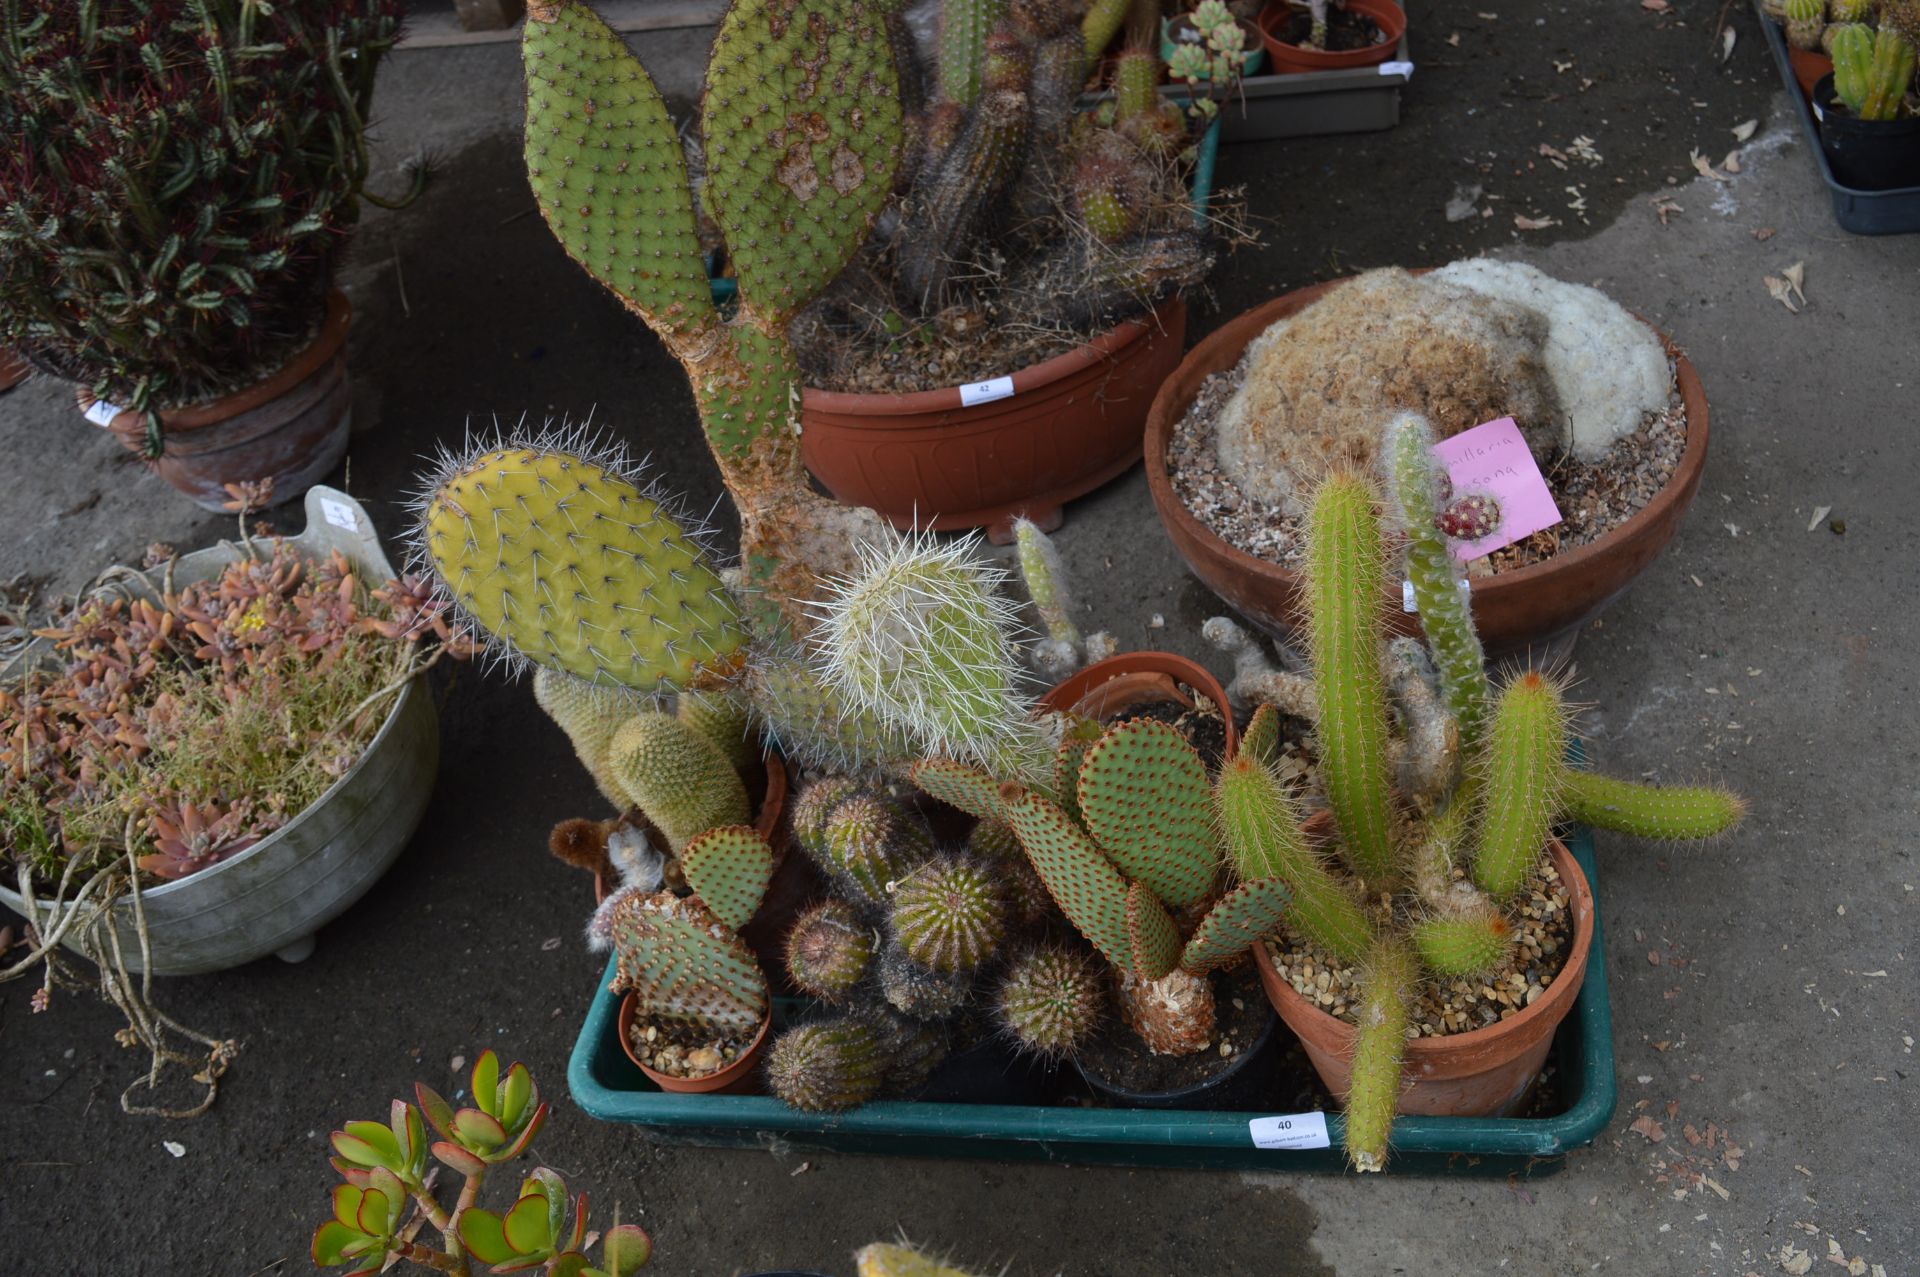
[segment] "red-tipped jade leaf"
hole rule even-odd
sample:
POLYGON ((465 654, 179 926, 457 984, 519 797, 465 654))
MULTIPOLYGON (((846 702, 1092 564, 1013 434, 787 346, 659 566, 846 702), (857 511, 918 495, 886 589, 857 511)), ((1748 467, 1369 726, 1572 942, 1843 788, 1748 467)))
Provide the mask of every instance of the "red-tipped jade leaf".
POLYGON ((515 1258, 517 1253, 507 1240, 500 1216, 483 1208, 471 1207, 460 1215, 457 1230, 464 1245, 477 1258, 490 1265, 507 1262, 515 1258))

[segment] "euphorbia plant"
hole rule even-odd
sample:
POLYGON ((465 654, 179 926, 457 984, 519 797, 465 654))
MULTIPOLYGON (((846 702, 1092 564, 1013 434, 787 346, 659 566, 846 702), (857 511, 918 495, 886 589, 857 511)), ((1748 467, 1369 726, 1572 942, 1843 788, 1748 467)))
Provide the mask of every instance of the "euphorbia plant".
POLYGON ((649 1262, 652 1242, 638 1225, 617 1225, 600 1238, 600 1266, 589 1263, 588 1196, 570 1197, 564 1180, 553 1170, 538 1166, 522 1181, 516 1201, 502 1214, 476 1205, 489 1171, 522 1155, 549 1113, 525 1064, 515 1063, 503 1075, 497 1055, 489 1049, 476 1060, 471 1076, 474 1106, 456 1110, 423 1083, 416 1086, 418 1105, 395 1099, 388 1122, 353 1121, 332 1134, 333 1164, 346 1181, 332 1190, 333 1217, 315 1229, 311 1257, 322 1266, 350 1265, 351 1273, 377 1273, 401 1259, 434 1271, 470 1275, 476 1260, 494 1272, 540 1271, 552 1277, 626 1277, 649 1262), (428 1155, 465 1179, 454 1208, 444 1208, 435 1191, 428 1155), (415 1240, 419 1226, 408 1221, 415 1212, 442 1233, 438 1249, 415 1240), (428 1129, 441 1138, 428 1144, 428 1129))

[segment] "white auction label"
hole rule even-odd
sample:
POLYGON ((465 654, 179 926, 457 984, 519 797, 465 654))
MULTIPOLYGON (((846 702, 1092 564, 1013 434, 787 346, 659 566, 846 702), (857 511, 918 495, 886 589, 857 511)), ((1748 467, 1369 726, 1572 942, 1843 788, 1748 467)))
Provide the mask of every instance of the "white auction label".
POLYGON ((352 507, 344 503, 322 496, 320 500, 322 513, 327 522, 348 531, 359 532, 359 527, 355 511, 352 507))
POLYGON ((1415 64, 1411 61, 1394 60, 1378 64, 1378 73, 1383 76, 1392 75, 1399 75, 1410 79, 1413 73, 1415 64))
POLYGON ((1325 1114, 1315 1111, 1306 1113, 1253 1118, 1248 1123, 1253 1143, 1257 1148, 1275 1150, 1328 1148, 1330 1143, 1325 1114))
POLYGON ((84 410, 85 419, 99 427, 110 427, 115 417, 126 409, 105 401, 97 400, 84 410))
POLYGON ((963 384, 958 388, 963 406, 972 406, 1009 397, 1015 393, 1011 375, 980 382, 963 384))

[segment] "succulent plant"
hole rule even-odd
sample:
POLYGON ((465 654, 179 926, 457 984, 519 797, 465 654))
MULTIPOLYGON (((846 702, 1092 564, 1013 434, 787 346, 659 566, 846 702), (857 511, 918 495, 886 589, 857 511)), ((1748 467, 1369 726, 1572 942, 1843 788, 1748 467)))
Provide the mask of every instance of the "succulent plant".
POLYGON ((784 954, 787 971, 794 985, 806 993, 832 1003, 841 1003, 850 997, 866 975, 875 951, 875 932, 863 923, 851 905, 830 898, 807 909, 796 918, 785 942, 784 954))
POLYGON ((770 1014, 771 1002, 767 981, 750 948, 698 898, 661 892, 650 895, 633 894, 614 901, 606 925, 615 952, 616 972, 611 991, 635 994, 637 1015, 652 1023, 684 1025, 719 1034, 750 1040, 770 1014))
POLYGON ((784 1033, 769 1049, 766 1068, 768 1084, 773 1093, 794 1108, 809 1112, 839 1112, 854 1108, 879 1094, 886 1082, 888 1065, 881 1035, 872 1026, 857 1019, 844 1018, 801 1025, 784 1033))
POLYGON ((1796 47, 1807 50, 1819 49, 1823 31, 1826 24, 1826 0, 1784 0, 1784 9, 1787 21, 1786 31, 1789 42, 1796 47))
POLYGON ((836 802, 817 839, 802 842, 802 847, 848 896, 870 906, 885 906, 890 898, 892 884, 903 878, 932 851, 931 840, 925 831, 897 801, 880 791, 856 790, 836 802))
POLYGON ((742 824, 749 818, 749 803, 743 782, 725 755, 710 739, 675 717, 658 710, 632 714, 613 737, 608 746, 609 769, 628 801, 642 810, 678 852, 701 833, 720 825, 742 824))
POLYGON ((998 955, 1007 937, 1008 905, 994 869, 982 862, 944 855, 925 862, 907 874, 894 888, 890 917, 891 926, 903 949, 914 962, 940 973, 971 972, 998 955))
POLYGON ((602 1267, 588 1266, 584 1251, 587 1244, 587 1197, 570 1198, 566 1184, 557 1172, 543 1167, 534 1169, 522 1183, 519 1199, 502 1215, 474 1205, 460 1212, 456 1229, 469 1255, 501 1273, 541 1267, 548 1273, 582 1277, 623 1277, 646 1265, 651 1257, 651 1240, 637 1224, 617 1225, 601 1236, 602 1267))
POLYGON ((1891 9, 1884 13, 1877 31, 1857 23, 1845 25, 1833 34, 1834 92, 1859 120, 1887 120, 1898 119, 1914 75, 1916 58, 1915 45, 1920 39, 1920 4, 1910 7, 1912 29, 1904 28, 1900 23, 1901 10, 1891 9))
POLYGON ((1048 1059, 1074 1055, 1099 1027, 1107 1012, 1107 975, 1098 961, 1083 952, 1055 944, 1033 949, 1013 960, 998 985, 996 1011, 1000 1022, 1021 1048, 1048 1059))
POLYGON ((470 1176, 489 1166, 507 1162, 522 1154, 548 1116, 549 1107, 540 1100, 538 1089, 525 1065, 516 1062, 502 1074, 497 1054, 487 1049, 476 1061, 470 1075, 472 1106, 456 1110, 424 1083, 415 1085, 420 1114, 441 1138, 431 1146, 434 1156, 454 1170, 470 1176))
POLYGON ((536 667, 532 681, 536 702, 567 736, 577 756, 606 800, 621 810, 631 803, 612 768, 609 747, 619 729, 637 709, 635 698, 622 687, 599 685, 545 665, 536 667))

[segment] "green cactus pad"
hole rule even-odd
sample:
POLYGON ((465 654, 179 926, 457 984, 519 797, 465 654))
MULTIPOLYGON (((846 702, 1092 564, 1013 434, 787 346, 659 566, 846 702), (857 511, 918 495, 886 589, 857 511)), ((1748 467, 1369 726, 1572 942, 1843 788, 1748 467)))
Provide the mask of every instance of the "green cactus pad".
POLYGON ((1319 853, 1301 832, 1296 811, 1285 787, 1271 769, 1243 752, 1223 768, 1216 787, 1217 806, 1229 853, 1241 878, 1248 883, 1277 878, 1286 884, 1293 898, 1287 920, 1321 947, 1345 961, 1358 961, 1373 939, 1373 930, 1361 905, 1327 867, 1319 853))
POLYGON ((1363 973, 1361 1002, 1356 1011, 1357 1033, 1347 1107, 1346 1147, 1355 1170, 1377 1172, 1384 1169, 1392 1124, 1399 1100, 1411 1001, 1418 977, 1412 956, 1398 938, 1382 939, 1368 957, 1363 973))
POLYGON ((587 769, 603 796, 617 808, 623 809, 630 803, 610 769, 609 748, 614 734, 637 709, 634 697, 623 688, 594 684, 557 670, 537 667, 532 682, 536 702, 566 734, 583 766, 587 769))
POLYGON ((1210 893, 1222 861, 1213 823, 1211 790, 1203 761, 1182 735, 1168 724, 1142 718, 1117 725, 1089 750, 1081 768, 1077 795, 1088 830, 1124 873, 1147 884, 1170 908, 1188 908, 1210 893))
POLYGON ((1139 880, 1129 884, 1126 902, 1126 921, 1134 974, 1144 981, 1160 980, 1174 969, 1181 957, 1181 940, 1178 928, 1152 890, 1139 880))
POLYGON ((1323 784, 1355 871, 1372 887, 1390 884, 1397 874, 1387 751, 1387 696, 1377 651, 1383 632, 1384 553, 1371 485, 1356 475, 1329 476, 1313 498, 1305 561, 1323 784))
POLYGON ((1482 916, 1426 918, 1414 924, 1410 932, 1410 938, 1422 964, 1439 975, 1458 978, 1474 977, 1497 970, 1505 963, 1513 945, 1513 928, 1506 918, 1490 909, 1482 916))
POLYGON ((1057 805, 1034 793, 1013 790, 1003 794, 1008 807, 1006 816, 1053 899, 1076 929, 1115 966, 1129 969, 1132 964, 1126 905, 1128 883, 1102 852, 1057 805))
POLYGON ((704 202, 721 227, 738 276, 743 307, 763 317, 768 331, 776 331, 836 277, 857 249, 890 191, 901 147, 901 106, 882 0, 736 0, 723 19, 713 45, 702 108, 708 168, 704 202))
POLYGON ((1028 952, 1010 964, 997 992, 996 1006, 999 1019, 1021 1047, 1048 1059, 1073 1055, 1096 1032, 1107 1010, 1105 974, 1091 955, 1058 946, 1045 946, 1028 952))
POLYGON ((723 460, 745 462, 757 448, 796 434, 797 397, 804 378, 784 333, 769 333, 751 325, 730 325, 722 336, 730 356, 687 365, 704 429, 711 446, 723 460))
POLYGON ((1079 804, 1079 774, 1088 752, 1104 733, 1104 727, 1092 719, 1074 719, 1064 734, 1055 756, 1052 782, 1053 796, 1074 820, 1083 821, 1084 817, 1079 804))
POLYGON ((682 333, 714 316, 679 137, 656 87, 623 40, 583 3, 547 4, 524 26, 522 46, 527 82, 525 157, 529 180, 542 214, 567 253, 655 328, 667 334, 682 333))
POLYGON ((788 974, 795 986, 811 995, 830 1002, 840 1002, 849 996, 866 973, 875 953, 875 933, 861 922, 851 904, 830 898, 805 910, 795 921, 785 943, 784 954, 788 974))
POLYGON ((1237 757, 1254 760, 1268 767, 1276 766, 1279 761, 1282 742, 1280 713, 1273 704, 1263 703, 1256 707, 1240 739, 1237 757))
POLYGON ((1496 901, 1509 900, 1519 892, 1542 855, 1558 808, 1565 776, 1566 718, 1559 687, 1551 679, 1531 670, 1508 683, 1496 703, 1485 752, 1483 810, 1472 874, 1477 885, 1496 901))
POLYGON ((808 1112, 838 1112, 856 1108, 880 1092, 888 1074, 885 1048, 876 1029, 855 1019, 844 1018, 798 1026, 781 1035, 769 1049, 766 1070, 768 1084, 773 1093, 793 1108, 808 1112))
POLYGON ((688 884, 725 924, 738 930, 749 922, 763 900, 774 870, 774 853, 757 830, 747 825, 713 827, 691 840, 680 853, 680 864, 688 884))
POLYGON ((685 692, 676 698, 675 716, 715 743, 737 769, 745 769, 760 758, 761 750, 752 727, 748 710, 744 703, 728 694, 685 692))
POLYGON ((1178 966, 1193 975, 1208 972, 1235 960, 1253 944, 1278 930, 1294 901, 1285 883, 1275 877, 1243 883, 1221 898, 1206 915, 1180 956, 1178 966))
POLYGON ((608 924, 616 959, 616 976, 610 988, 615 993, 634 992, 640 1014, 653 1021, 688 1024, 736 1035, 756 1034, 771 1007, 767 982, 747 944, 696 898, 682 898, 665 891, 648 896, 632 896, 619 901, 608 924))
POLYGON ((609 766, 624 793, 665 836, 674 852, 681 852, 694 837, 717 826, 746 824, 751 817, 745 786, 723 753, 703 735, 665 712, 647 711, 631 716, 613 737, 609 747, 609 766))
POLYGON ((1746 812, 1746 801, 1730 791, 1708 786, 1659 787, 1603 777, 1586 772, 1569 772, 1563 776, 1562 795, 1565 817, 1580 823, 1650 839, 1703 839, 1723 834, 1738 824, 1746 812))
POLYGON ((1004 806, 1001 799, 999 782, 977 767, 945 758, 927 758, 914 763, 911 773, 912 781, 926 793, 938 800, 983 820, 1004 820, 1004 806))
POLYGON ((893 931, 910 957, 919 964, 937 972, 962 972, 974 970, 999 952, 1007 930, 1007 902, 993 872, 983 863, 943 856, 921 865, 896 884, 891 915, 893 931))
POLYGON ((734 603, 699 540, 661 501, 619 472, 617 457, 608 464, 539 444, 493 448, 468 458, 444 457, 424 504, 420 534, 425 555, 461 615, 504 657, 527 660, 592 682, 613 683, 648 693, 672 691, 737 670, 747 637, 734 603))

